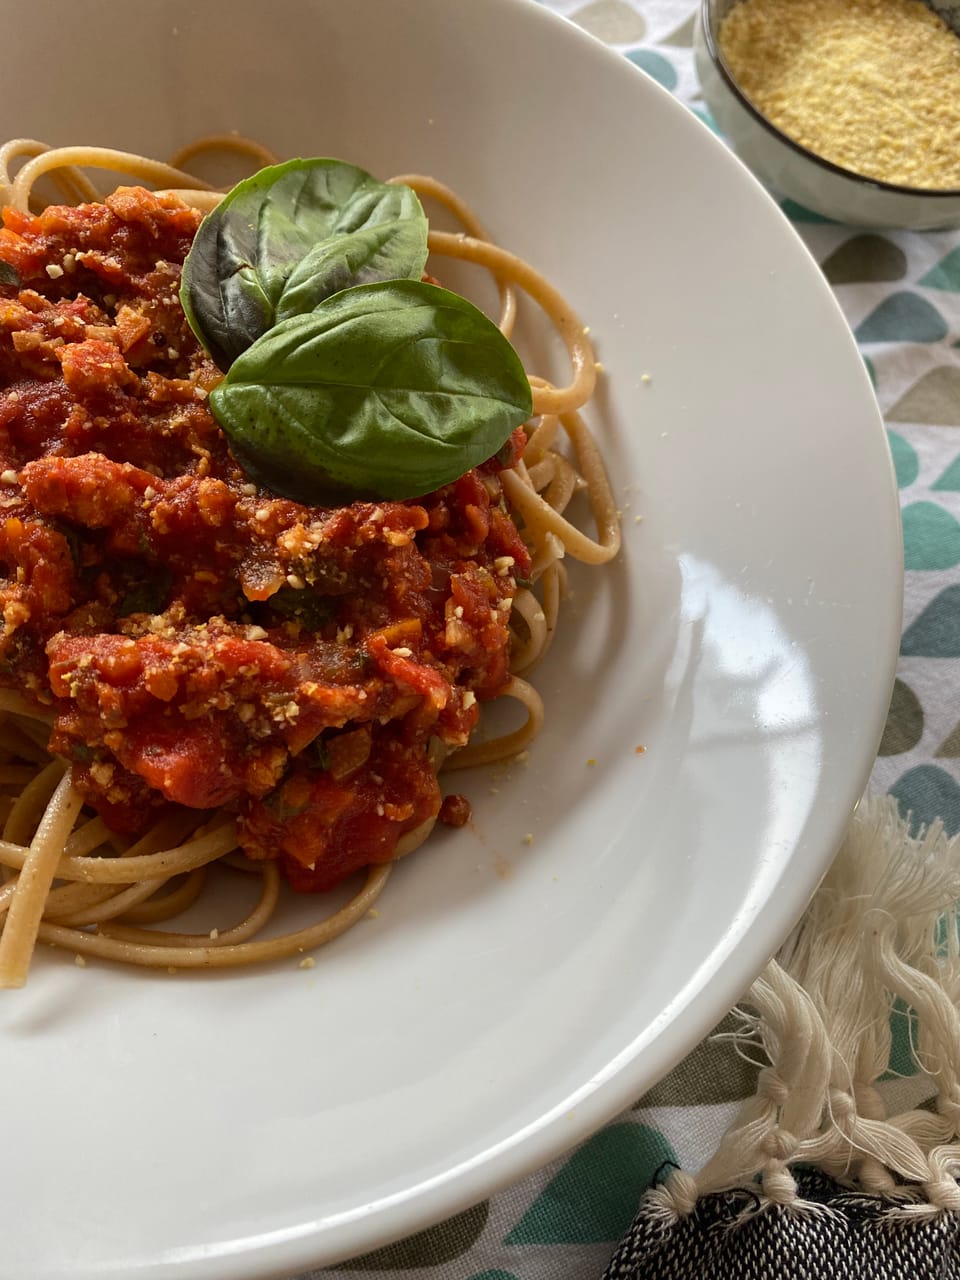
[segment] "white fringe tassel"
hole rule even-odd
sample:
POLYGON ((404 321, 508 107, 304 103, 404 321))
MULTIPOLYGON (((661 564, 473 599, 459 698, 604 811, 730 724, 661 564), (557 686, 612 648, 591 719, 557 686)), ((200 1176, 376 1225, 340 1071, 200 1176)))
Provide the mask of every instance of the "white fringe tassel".
POLYGON ((798 927, 744 998, 743 1029, 736 1037, 741 1053, 761 1048, 770 1065, 761 1069, 756 1090, 708 1163, 696 1176, 678 1170, 650 1195, 648 1206, 671 1216, 691 1213, 700 1195, 746 1186, 760 1195, 761 1204, 775 1203, 802 1212, 824 1212, 800 1201, 790 1165, 809 1164, 862 1191, 896 1197, 898 1219, 960 1209, 960 941, 957 906, 960 896, 960 837, 949 839, 938 822, 914 839, 891 797, 873 796, 862 801, 841 850, 798 927), (875 1083, 887 1070, 891 1048, 890 1015, 897 997, 915 1012, 913 1050, 918 1066, 937 1088, 936 1113, 918 1109, 889 1117, 875 1083))

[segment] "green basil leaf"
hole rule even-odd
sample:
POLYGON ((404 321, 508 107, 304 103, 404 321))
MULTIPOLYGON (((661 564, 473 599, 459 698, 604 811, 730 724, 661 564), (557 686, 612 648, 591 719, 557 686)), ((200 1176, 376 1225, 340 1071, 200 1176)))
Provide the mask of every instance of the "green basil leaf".
POLYGON ((382 183, 363 170, 335 159, 295 160, 266 168, 236 186, 202 222, 183 267, 181 302, 193 331, 220 367, 227 370, 235 359, 278 321, 312 310, 325 298, 352 285, 397 278, 420 279, 427 256, 427 221, 416 194, 407 186, 382 183))
POLYGON ((276 820, 281 823, 301 815, 309 808, 309 799, 292 806, 285 801, 283 785, 281 787, 264 797, 263 803, 270 811, 276 820))
POLYGON ((290 274, 276 305, 275 318, 277 322, 312 311, 327 297, 355 285, 404 277, 419 279, 426 259, 426 222, 422 227, 409 221, 395 219, 333 236, 314 246, 290 274), (423 257, 412 251, 407 261, 418 264, 414 271, 395 270, 392 260, 398 247, 406 240, 418 239, 423 229, 423 257))
POLYGON ((310 768, 324 772, 328 770, 331 763, 331 759, 328 747, 323 738, 319 736, 310 742, 299 755, 299 760, 303 761, 310 768))
POLYGON ((264 604, 274 613, 290 619, 298 620, 311 631, 317 631, 335 616, 337 604, 336 600, 319 594, 309 588, 296 589, 286 585, 279 588, 264 604))
POLYGON ((12 265, 4 261, 0 261, 0 285, 12 286, 19 288, 22 282, 18 272, 12 265))
POLYGON ((329 504, 358 499, 406 499, 430 492, 491 457, 532 411, 530 386, 519 357, 494 323, 463 297, 429 284, 407 280, 357 286, 328 298, 311 313, 281 322, 239 357, 224 380, 210 394, 210 405, 240 462, 256 480, 283 495, 310 504, 329 504))
POLYGON ((116 607, 116 617, 125 617, 139 613, 155 615, 162 611, 168 600, 172 584, 172 574, 164 568, 158 567, 149 573, 148 577, 130 583, 124 595, 116 607))
POLYGON ((83 542, 78 531, 64 521, 54 520, 50 522, 55 530, 63 536, 67 544, 74 569, 78 571, 83 570, 83 542))

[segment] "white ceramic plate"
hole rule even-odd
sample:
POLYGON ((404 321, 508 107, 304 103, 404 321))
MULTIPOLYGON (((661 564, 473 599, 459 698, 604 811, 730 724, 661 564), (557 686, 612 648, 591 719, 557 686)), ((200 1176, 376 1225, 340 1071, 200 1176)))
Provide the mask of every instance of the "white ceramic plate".
POLYGON ((607 372, 595 416, 625 510, 626 553, 611 570, 578 578, 575 605, 540 681, 549 723, 527 766, 469 781, 478 831, 442 834, 395 872, 377 921, 366 921, 302 972, 293 963, 232 977, 170 978, 42 955, 27 989, 0 1001, 4 1171, 0 1204, 1 1280, 235 1280, 285 1275, 362 1251, 441 1219, 552 1158, 632 1102, 703 1035, 748 984, 798 915, 832 854, 867 776, 887 704, 899 628, 901 573, 897 505, 881 424, 854 344, 813 262, 761 188, 689 114, 624 61, 533 4, 503 0, 281 0, 131 5, 122 0, 42 5, 8 48, 0 134, 141 147, 161 155, 195 134, 237 127, 290 154, 340 154, 381 173, 433 170, 472 200, 499 237, 551 274, 592 328, 607 372))

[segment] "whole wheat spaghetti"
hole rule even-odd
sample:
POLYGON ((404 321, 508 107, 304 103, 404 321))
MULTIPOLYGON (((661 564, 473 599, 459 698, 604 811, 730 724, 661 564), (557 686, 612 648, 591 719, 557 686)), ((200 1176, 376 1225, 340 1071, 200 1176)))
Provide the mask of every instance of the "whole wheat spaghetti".
POLYGON ((261 144, 229 136, 192 143, 166 164, 131 153, 18 139, 0 147, 0 269, 0 404, 18 441, 45 422, 61 442, 51 451, 9 461, 1 477, 0 561, 10 576, 2 600, 7 652, 25 654, 22 671, 12 662, 0 693, 0 986, 22 986, 38 940, 76 954, 165 969, 228 967, 301 955, 340 935, 366 914, 381 893, 394 860, 420 846, 440 815, 459 826, 463 807, 441 808, 435 774, 508 758, 527 747, 543 725, 544 705, 527 677, 552 643, 565 590, 565 557, 600 566, 619 553, 619 521, 601 455, 579 412, 595 390, 596 362, 585 328, 557 290, 528 263, 492 242, 481 222, 456 194, 431 177, 394 178, 454 215, 464 232, 430 231, 431 269, 442 277, 444 259, 466 260, 491 274, 501 300, 500 328, 510 336, 520 292, 533 301, 565 345, 572 371, 562 387, 530 373, 534 413, 512 455, 423 500, 311 512, 257 489, 229 456, 204 402, 219 373, 191 348, 175 296, 177 259, 133 250, 126 264, 89 229, 98 222, 130 230, 131 244, 187 242, 198 215, 215 207, 222 194, 189 170, 209 151, 227 150, 257 167, 274 162, 261 144), (370 859, 363 885, 345 906, 294 932, 277 933, 283 874, 299 888, 325 888, 322 870, 269 847, 270 833, 301 821, 351 831, 347 795, 376 831, 389 829, 388 854, 370 859), (214 863, 257 879, 257 899, 244 917, 198 935, 168 924, 205 894, 214 863), (520 703, 524 723, 498 739, 468 742, 480 701, 495 695, 520 703), (349 565, 369 562, 385 567, 371 599, 345 594, 349 565), (441 717, 424 754, 410 745, 426 706, 441 717), (154 190, 99 190, 91 174, 105 170, 154 190), (589 534, 567 517, 568 504, 585 493, 596 532, 589 534), (442 608, 426 591, 430 565, 452 589, 442 608), (223 803, 164 803, 181 792, 214 799, 234 786, 223 803), (415 608, 382 608, 416 584, 415 608), (217 751, 230 759, 233 776, 217 775, 217 751), (309 730, 322 706, 328 729, 309 730), (464 558, 465 528, 479 550, 464 558), (308 620, 299 603, 309 596, 317 608, 308 620), (408 778, 420 789, 406 797, 398 780, 408 778), (74 584, 76 600, 61 599, 63 583, 74 584), (398 564, 410 580, 387 581, 398 564), (498 638, 510 669, 499 670, 498 638), (156 737, 137 738, 148 722, 156 737))

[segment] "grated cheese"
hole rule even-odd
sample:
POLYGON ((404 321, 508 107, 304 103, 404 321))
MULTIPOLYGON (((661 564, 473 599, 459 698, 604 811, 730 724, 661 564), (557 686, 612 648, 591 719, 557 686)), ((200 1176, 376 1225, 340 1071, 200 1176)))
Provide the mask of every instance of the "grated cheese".
POLYGON ((742 0, 729 11, 717 30, 721 54, 738 85, 762 114, 797 143, 832 162, 877 180, 928 189, 960 187, 960 40, 922 0, 742 0))

